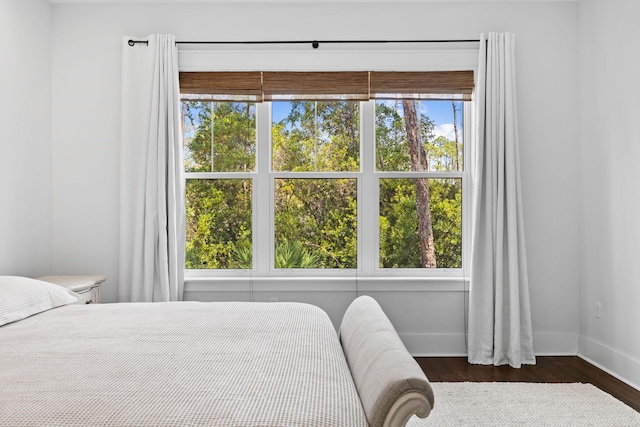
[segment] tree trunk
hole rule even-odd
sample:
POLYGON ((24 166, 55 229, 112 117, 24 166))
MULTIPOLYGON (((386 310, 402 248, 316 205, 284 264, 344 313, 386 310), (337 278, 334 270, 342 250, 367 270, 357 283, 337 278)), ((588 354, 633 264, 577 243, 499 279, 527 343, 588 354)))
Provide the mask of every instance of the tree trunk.
MULTIPOLYGON (((243 172, 247 172, 248 168, 247 160, 247 155, 249 152, 249 147, 251 143, 251 134, 245 134, 243 140, 244 156, 243 167, 242 165, 243 172)), ((243 180, 243 193, 244 195, 248 194, 248 184, 247 180, 243 180)), ((247 101, 245 108, 245 115, 248 120, 250 113, 250 105, 247 101)))
MULTIPOLYGON (((416 188, 416 205, 420 246, 422 257, 421 263, 423 268, 436 268, 436 256, 435 251, 430 206, 430 192, 427 178, 418 178, 414 180, 416 188)), ((404 117, 410 156, 413 171, 427 171, 426 154, 423 147, 420 142, 418 117, 413 100, 403 100, 404 117)))
POLYGON ((461 152, 459 142, 459 137, 457 123, 457 107, 455 101, 452 101, 453 115, 453 122, 454 128, 455 140, 456 160, 455 158, 456 166, 456 171, 461 171, 461 152))

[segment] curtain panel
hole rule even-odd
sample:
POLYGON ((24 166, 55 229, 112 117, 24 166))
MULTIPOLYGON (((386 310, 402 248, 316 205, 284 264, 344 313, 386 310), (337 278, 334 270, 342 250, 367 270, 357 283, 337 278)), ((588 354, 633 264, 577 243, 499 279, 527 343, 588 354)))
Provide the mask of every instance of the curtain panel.
POLYGON ((175 43, 175 35, 149 35, 147 44, 128 45, 129 37, 123 37, 122 74, 120 204, 120 240, 118 297, 121 302, 181 301, 184 287, 184 256, 185 228, 183 158, 180 135, 178 53, 175 43))
POLYGON ((470 275, 468 361, 475 364, 510 365, 518 368, 523 364, 535 364, 533 345, 521 192, 514 50, 514 35, 491 33, 481 36, 475 99, 475 136, 474 195, 470 275))

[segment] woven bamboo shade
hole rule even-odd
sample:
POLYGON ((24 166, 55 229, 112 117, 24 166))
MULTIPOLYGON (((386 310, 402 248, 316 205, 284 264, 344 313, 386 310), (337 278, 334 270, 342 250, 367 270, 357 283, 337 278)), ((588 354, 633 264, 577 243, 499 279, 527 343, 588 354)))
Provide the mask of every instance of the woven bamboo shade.
POLYGON ((208 99, 224 101, 224 100, 233 101, 241 100, 250 101, 262 101, 262 91, 261 72, 179 72, 181 94, 200 95, 205 96, 195 97, 184 96, 183 98, 190 99, 208 99))
POLYGON ((473 71, 441 71, 436 72, 370 72, 371 98, 394 99, 435 99, 458 100, 471 100, 474 84, 474 78, 473 71))
POLYGON ((413 99, 471 100, 474 84, 474 71, 401 72, 258 72, 180 72, 180 90, 182 99, 225 101, 319 100, 413 99))
POLYGON ((263 92, 264 100, 369 100, 369 92, 368 72, 263 72, 263 92))

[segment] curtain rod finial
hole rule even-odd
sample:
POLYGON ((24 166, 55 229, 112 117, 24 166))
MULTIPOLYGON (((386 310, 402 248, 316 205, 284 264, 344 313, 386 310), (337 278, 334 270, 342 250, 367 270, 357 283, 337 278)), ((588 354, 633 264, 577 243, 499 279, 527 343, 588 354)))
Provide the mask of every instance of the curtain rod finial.
POLYGON ((141 41, 137 41, 130 39, 128 41, 128 45, 132 47, 136 45, 137 44, 144 44, 148 46, 149 42, 148 40, 141 41))

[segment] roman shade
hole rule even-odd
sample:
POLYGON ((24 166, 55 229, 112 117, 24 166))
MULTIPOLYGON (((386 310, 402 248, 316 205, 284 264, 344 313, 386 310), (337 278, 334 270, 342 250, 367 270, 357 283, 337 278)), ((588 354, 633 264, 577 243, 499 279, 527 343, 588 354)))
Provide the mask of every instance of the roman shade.
POLYGON ((413 99, 470 100, 474 86, 474 72, 470 70, 464 71, 394 72, 367 71, 345 72, 180 72, 180 86, 181 98, 187 100, 235 101, 251 101, 255 102, 285 100, 358 100, 381 99, 413 99))
POLYGON ((371 98, 382 99, 422 99, 471 100, 471 96, 474 86, 474 78, 473 71, 440 71, 436 72, 370 72, 370 90, 371 98))
POLYGON ((246 101, 262 101, 262 72, 180 72, 179 75, 181 99, 198 100, 237 101, 243 100, 246 101))
POLYGON ((298 99, 313 100, 369 100, 369 72, 263 72, 263 88, 264 100, 268 101, 275 100, 294 100, 298 99))

